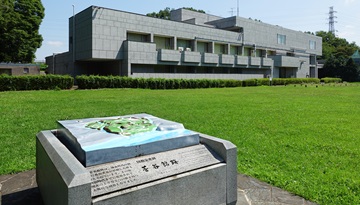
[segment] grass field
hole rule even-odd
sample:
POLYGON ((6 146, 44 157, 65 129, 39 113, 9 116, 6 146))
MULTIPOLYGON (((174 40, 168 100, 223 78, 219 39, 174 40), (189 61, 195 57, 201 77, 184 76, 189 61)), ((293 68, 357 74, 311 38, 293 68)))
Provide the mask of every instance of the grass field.
POLYGON ((120 115, 145 112, 163 118, 184 123, 186 128, 232 141, 238 148, 238 171, 257 178, 321 204, 360 204, 360 86, 356 83, 352 86, 321 86, 317 88, 313 86, 254 87, 221 89, 169 90, 152 90, 130 89, 96 90, 52 91, 0 92, 0 174, 7 174, 35 168, 35 134, 41 130, 54 129, 58 120, 120 115))

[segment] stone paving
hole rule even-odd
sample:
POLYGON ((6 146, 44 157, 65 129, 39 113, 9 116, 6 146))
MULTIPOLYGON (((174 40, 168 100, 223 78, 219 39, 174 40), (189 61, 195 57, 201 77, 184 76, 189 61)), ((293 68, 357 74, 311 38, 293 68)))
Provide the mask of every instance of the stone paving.
POLYGON ((317 205, 314 203, 306 200, 300 197, 278 188, 245 175, 238 174, 238 200, 237 205, 317 205))
MULTIPOLYGON (((238 174, 238 200, 237 205, 317 205, 300 197, 260 181, 242 174, 238 174)), ((0 197, 2 192, 2 198, 0 201, 0 205, 43 205, 43 203, 36 182, 36 175, 35 170, 32 170, 13 175, 4 175, 0 176, 0 197)))

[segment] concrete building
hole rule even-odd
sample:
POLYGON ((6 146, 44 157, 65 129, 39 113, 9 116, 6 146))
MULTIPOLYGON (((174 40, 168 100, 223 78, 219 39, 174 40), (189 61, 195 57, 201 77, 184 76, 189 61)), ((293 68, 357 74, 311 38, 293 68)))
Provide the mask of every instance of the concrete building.
POLYGON ((77 75, 82 74, 115 75, 134 77, 188 78, 231 79, 242 79, 271 77, 278 78, 294 78, 317 77, 316 55, 322 55, 322 39, 316 36, 240 17, 232 17, 226 18, 180 9, 171 12, 171 20, 160 19, 132 13, 92 6, 69 18, 69 52, 51 55, 45 59, 49 67, 48 73, 77 75))
POLYGON ((40 66, 35 64, 25 64, 7 63, 0 63, 0 75, 3 74, 11 75, 15 76, 26 75, 39 75, 40 73, 40 66))

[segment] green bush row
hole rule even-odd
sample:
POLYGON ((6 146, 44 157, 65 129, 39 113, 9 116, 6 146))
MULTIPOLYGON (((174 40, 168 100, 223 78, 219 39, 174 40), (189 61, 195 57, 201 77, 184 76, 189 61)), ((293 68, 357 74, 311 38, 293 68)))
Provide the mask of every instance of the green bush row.
POLYGON ((308 84, 312 83, 316 84, 320 83, 320 80, 316 78, 274 78, 270 83, 270 79, 268 78, 263 78, 261 79, 250 79, 244 80, 242 84, 243 84, 244 87, 251 86, 278 85, 300 84, 308 84))
POLYGON ((320 81, 324 83, 341 83, 342 81, 342 79, 340 78, 336 78, 324 77, 326 78, 321 78, 320 81))
MULTIPOLYGON (((319 79, 315 78, 274 78, 271 83, 269 78, 265 78, 261 79, 233 80, 197 79, 173 79, 151 78, 147 79, 143 78, 133 78, 117 76, 96 76, 92 75, 90 76, 82 75, 75 77, 79 88, 80 89, 118 88, 132 88, 155 89, 182 89, 205 88, 239 87, 271 85, 281 85, 311 83, 320 83, 319 79)), ((61 89, 70 89, 74 84, 74 79, 70 76, 64 75, 28 76, 16 76, 0 75, 0 91, 21 90, 38 90, 61 89)), ((341 78, 323 78, 321 81, 326 83, 341 82, 341 78)))
POLYGON ((242 87, 242 81, 236 80, 223 80, 201 79, 174 79, 152 78, 147 79, 143 78, 133 78, 117 76, 90 76, 82 75, 76 77, 77 84, 79 89, 87 89, 110 88, 132 88, 155 89, 179 89, 202 88, 210 88, 233 87, 242 87))
POLYGON ((270 84, 270 79, 268 78, 263 78, 259 79, 249 79, 243 80, 242 86, 244 87, 255 86, 269 86, 270 84))
POLYGON ((273 85, 305 84, 313 83, 316 84, 320 83, 320 80, 316 78, 274 78, 270 83, 270 79, 266 78, 258 79, 249 79, 241 81, 239 80, 225 80, 203 79, 173 79, 151 78, 147 79, 143 78, 133 78, 117 76, 90 76, 83 75, 75 77, 76 79, 79 89, 87 89, 110 88, 133 88, 156 89, 179 89, 202 88, 211 88, 234 87, 264 86, 273 85))
POLYGON ((320 83, 320 79, 316 78, 274 78, 271 83, 273 85, 281 85, 298 84, 312 84, 310 83, 316 84, 320 83))
POLYGON ((0 75, 0 91, 4 91, 27 90, 39 90, 62 89, 70 89, 74 84, 74 80, 71 76, 61 75, 36 75, 22 76, 18 76, 0 75))

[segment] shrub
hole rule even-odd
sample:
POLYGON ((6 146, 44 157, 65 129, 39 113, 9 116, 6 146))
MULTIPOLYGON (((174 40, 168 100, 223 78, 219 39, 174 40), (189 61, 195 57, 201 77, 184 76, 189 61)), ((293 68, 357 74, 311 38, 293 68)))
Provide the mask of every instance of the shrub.
POLYGON ((341 83, 342 81, 342 79, 340 78, 336 78, 324 77, 326 78, 321 78, 321 80, 319 81, 326 83, 341 83))
POLYGON ((320 81, 318 78, 274 78, 272 81, 272 85, 281 85, 298 84, 304 84, 313 83, 317 84, 321 82, 320 81))
POLYGON ((132 88, 155 89, 190 89, 199 88, 234 87, 242 87, 242 81, 236 80, 225 80, 203 79, 174 79, 152 78, 147 79, 143 78, 133 78, 117 76, 96 76, 92 75, 90 76, 82 75, 76 77, 77 84, 79 89, 88 89, 111 88, 132 88))
POLYGON ((0 78, 0 91, 21 90, 39 90, 62 89, 70 89, 74 84, 74 80, 71 76, 63 75, 39 75, 19 76, 15 76, 1 75, 0 78))
POLYGON ((270 85, 270 79, 268 78, 260 78, 262 79, 257 79, 257 86, 261 86, 268 85, 266 86, 270 85))
MULTIPOLYGON (((242 81, 238 80, 202 79, 175 79, 153 78, 146 79, 144 78, 135 78, 116 76, 87 76, 84 75, 76 77, 77 82, 80 89, 87 89, 110 88, 131 88, 154 89, 184 89, 207 88, 239 87, 256 86, 270 85, 270 79, 266 78, 258 79, 249 79, 242 81)), ((274 78, 272 81, 272 85, 286 85, 291 84, 314 83, 318 83, 321 81, 316 78, 274 78)))
POLYGON ((285 78, 273 78, 272 81, 272 85, 276 85, 274 86, 279 85, 286 85, 286 81, 285 78))
POLYGON ((247 79, 243 81, 242 86, 245 87, 253 86, 257 86, 257 79, 247 79))

